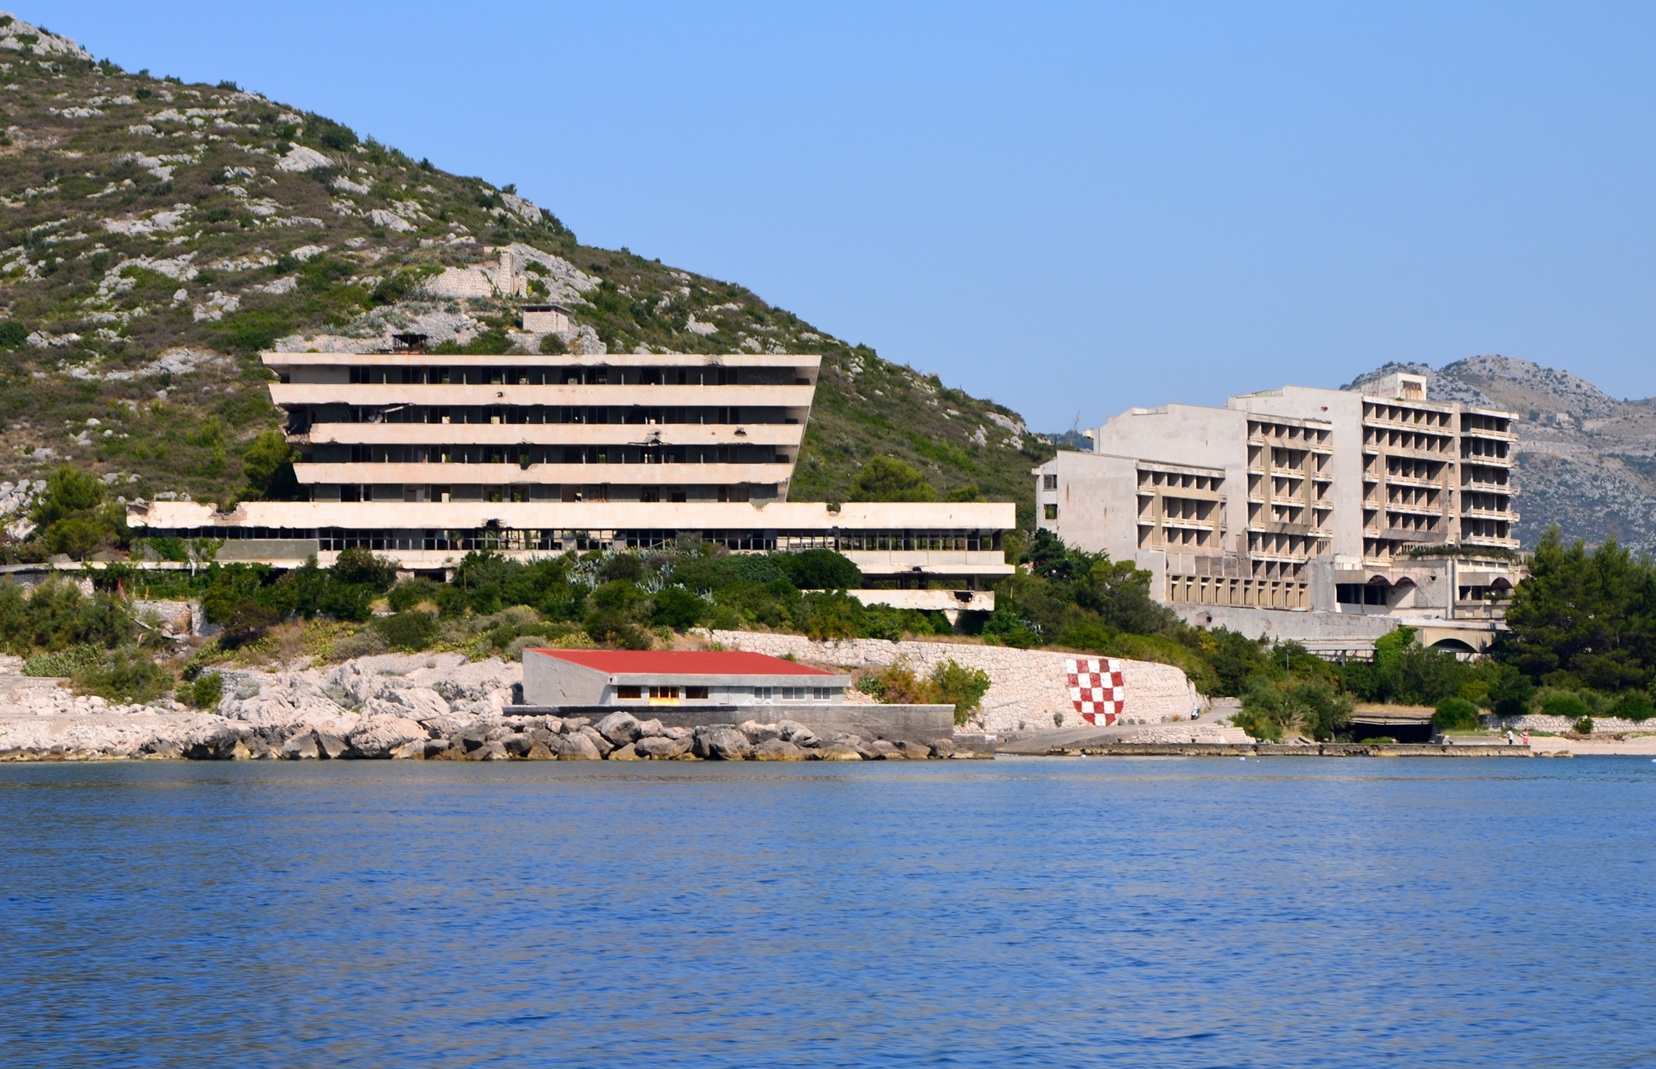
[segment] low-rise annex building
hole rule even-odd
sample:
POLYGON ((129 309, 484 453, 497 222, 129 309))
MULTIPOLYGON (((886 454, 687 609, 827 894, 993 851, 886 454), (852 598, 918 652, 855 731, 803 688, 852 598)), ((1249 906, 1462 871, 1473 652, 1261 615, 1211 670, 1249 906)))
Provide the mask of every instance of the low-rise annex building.
POLYGON ((614 707, 642 713, 656 707, 737 706, 777 707, 766 711, 785 716, 787 706, 842 703, 851 678, 780 658, 744 651, 669 651, 528 649, 524 651, 523 699, 531 705, 554 707, 614 707))
POLYGON ((954 709, 948 705, 895 705, 848 703, 843 699, 852 679, 787 659, 748 651, 681 651, 575 650, 528 648, 523 653, 523 695, 526 705, 568 716, 602 716, 622 710, 642 720, 657 719, 665 726, 690 728, 723 724, 796 722, 826 740, 842 732, 862 738, 927 743, 954 734, 954 709))
POLYGON ((293 567, 313 555, 325 566, 345 547, 366 547, 413 571, 445 572, 473 549, 526 557, 597 548, 651 548, 691 536, 740 552, 830 548, 847 555, 865 575, 865 589, 851 592, 865 602, 944 611, 993 610, 992 583, 1013 570, 1002 553, 1002 534, 1016 525, 1013 503, 824 503, 787 500, 820 370, 820 357, 804 353, 475 355, 427 353, 416 334, 390 352, 265 352, 272 400, 285 411, 302 501, 245 501, 226 513, 202 503, 171 501, 132 506, 127 520, 139 535, 224 540, 217 558, 293 567))
POLYGON ((1151 572, 1153 595, 1192 621, 1298 640, 1323 650, 1360 649, 1401 622, 1424 628, 1428 641, 1461 652, 1483 649, 1500 625, 1500 601, 1522 575, 1516 552, 1515 414, 1427 399, 1424 376, 1399 373, 1357 391, 1293 387, 1231 397, 1223 408, 1177 404, 1128 410, 1092 432, 1092 452, 1062 452, 1037 470, 1037 522, 1072 546, 1132 561, 1151 572))

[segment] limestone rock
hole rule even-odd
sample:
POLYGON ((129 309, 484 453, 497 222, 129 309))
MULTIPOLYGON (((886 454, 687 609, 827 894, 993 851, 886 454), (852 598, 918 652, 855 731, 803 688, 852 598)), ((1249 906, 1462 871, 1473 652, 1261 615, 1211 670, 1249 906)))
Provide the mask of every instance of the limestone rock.
POLYGON ((951 739, 941 738, 933 741, 930 748, 930 756, 940 758, 948 758, 954 755, 957 748, 951 739))
POLYGON ((556 753, 559 760, 600 760, 602 756, 589 734, 578 731, 570 734, 558 736, 556 753))
POLYGON ((726 726, 696 728, 693 738, 693 752, 702 759, 725 760, 742 760, 751 756, 752 748, 742 731, 726 726))
POLYGON ((597 723, 596 731, 616 747, 632 743, 639 735, 639 721, 629 713, 624 711, 615 711, 606 716, 597 723))
POLYGON ((772 723, 762 723, 750 720, 739 725, 738 729, 750 743, 756 746, 762 743, 781 738, 781 732, 778 724, 772 723))
POLYGON ((758 761, 802 761, 807 759, 807 752, 795 744, 778 738, 773 738, 760 743, 753 749, 752 759, 758 761))
POLYGON ((350 744, 344 736, 325 732, 317 731, 315 737, 321 757, 325 759, 336 759, 343 758, 350 749, 350 744))
POLYGON ((898 749, 906 759, 915 760, 925 760, 931 756, 930 746, 906 740, 895 743, 898 749))
POLYGON ((877 760, 901 760, 907 756, 894 744, 886 740, 876 740, 867 747, 868 752, 877 760))
POLYGON ((650 736, 641 739, 633 745, 636 754, 641 758, 666 760, 676 758, 689 752, 692 746, 692 739, 688 736, 680 738, 671 738, 664 736, 650 736))
POLYGON ((826 761, 859 761, 864 759, 862 754, 857 748, 838 742, 833 742, 821 747, 816 752, 818 759, 826 761))
POLYGON ((309 733, 292 735, 282 746, 282 757, 293 760, 301 760, 318 759, 320 755, 315 736, 309 733))
POLYGON ((802 747, 809 747, 817 744, 818 740, 812 731, 804 725, 792 720, 782 720, 776 725, 781 739, 791 742, 802 747))
POLYGON ((378 713, 365 717, 349 737, 350 746, 358 756, 372 758, 389 757, 395 749, 416 741, 420 743, 422 751, 424 742, 428 737, 426 730, 418 721, 402 716, 386 713, 378 713))
POLYGON ((653 719, 645 721, 638 721, 636 739, 659 736, 663 734, 663 728, 660 719, 653 719))
POLYGON ((614 761, 635 761, 640 759, 634 744, 628 743, 617 747, 608 754, 606 759, 614 761))
POLYGON ((590 726, 583 726, 568 737, 582 736, 588 739, 598 754, 602 756, 614 749, 614 745, 607 738, 594 728, 590 726))

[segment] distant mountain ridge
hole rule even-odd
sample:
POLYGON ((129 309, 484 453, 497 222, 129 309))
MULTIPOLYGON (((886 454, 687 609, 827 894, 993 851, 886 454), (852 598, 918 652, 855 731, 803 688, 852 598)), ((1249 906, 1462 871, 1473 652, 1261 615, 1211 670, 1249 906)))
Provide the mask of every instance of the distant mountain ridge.
POLYGON ((1578 375, 1523 360, 1494 355, 1468 357, 1437 370, 1419 363, 1390 363, 1361 376, 1341 388, 1357 389, 1395 371, 1412 371, 1428 377, 1428 397, 1517 412, 1519 416, 1518 482, 1519 538, 1529 547, 1553 524, 1566 537, 1596 543, 1610 536, 1640 553, 1656 554, 1656 398, 1618 401, 1578 375))
POLYGON ((97 472, 129 499, 178 494, 223 502, 244 487, 242 449, 263 431, 280 425, 256 351, 271 347, 372 349, 405 330, 475 356, 563 345, 576 352, 799 352, 822 354, 820 381, 790 494, 798 500, 844 499, 856 470, 874 456, 891 455, 920 469, 941 493, 975 484, 992 499, 1017 501, 1025 524, 1034 516, 1031 467, 1052 453, 1015 412, 820 331, 748 290, 633 254, 583 245, 557 217, 502 185, 444 172, 321 115, 299 111, 229 83, 188 85, 96 60, 72 41, 0 12, 0 529, 28 497, 17 489, 66 462, 97 472), (566 304, 574 321, 561 340, 518 329, 522 306, 547 300, 566 304))

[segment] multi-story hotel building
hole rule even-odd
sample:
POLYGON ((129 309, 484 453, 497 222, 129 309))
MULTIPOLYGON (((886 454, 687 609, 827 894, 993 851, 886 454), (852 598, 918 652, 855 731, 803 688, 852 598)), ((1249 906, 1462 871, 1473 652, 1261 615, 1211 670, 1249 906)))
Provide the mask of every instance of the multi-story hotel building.
MULTIPOLYGON (((1158 599, 1203 622, 1233 622, 1244 628, 1273 620, 1228 610, 1301 610, 1357 616, 1396 615, 1459 621, 1496 619, 1495 603, 1515 580, 1515 415, 1427 399, 1424 376, 1396 374, 1359 392, 1295 387, 1232 397, 1223 408, 1182 405, 1130 410, 1093 431, 1091 453, 1062 453, 1036 471, 1038 523, 1076 547, 1134 561, 1151 572, 1158 599)), ((1300 621, 1293 637, 1359 635, 1366 628, 1300 621)))
POLYGON ((819 356, 784 354, 642 354, 470 356, 398 351, 383 353, 265 353, 272 399, 287 413, 287 435, 301 456, 294 467, 304 501, 247 501, 226 514, 200 502, 157 502, 131 509, 129 523, 146 535, 225 539, 219 558, 294 565, 314 554, 325 565, 345 547, 364 546, 416 571, 442 571, 476 548, 524 557, 574 550, 651 547, 691 534, 738 551, 834 548, 856 563, 866 578, 862 600, 926 609, 991 609, 990 583, 1013 570, 1002 554, 1001 535, 1016 524, 1012 503, 799 503, 786 500, 818 380, 819 356))

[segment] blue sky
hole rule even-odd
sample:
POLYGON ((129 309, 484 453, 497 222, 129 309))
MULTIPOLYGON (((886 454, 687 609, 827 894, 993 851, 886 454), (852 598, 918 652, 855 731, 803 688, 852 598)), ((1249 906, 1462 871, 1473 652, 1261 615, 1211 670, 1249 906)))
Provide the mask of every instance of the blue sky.
POLYGON ((111 0, 10 1, 12 10, 132 69, 239 85, 334 118, 447 169, 508 183, 560 216, 581 238, 740 283, 824 329, 1013 407, 1042 429, 1095 424, 1130 405, 1207 401, 1288 381, 1335 386, 1389 359, 1444 363, 1474 353, 1501 353, 1575 371, 1617 396, 1656 395, 1655 4, 924 4, 400 2, 242 4, 111 0))

